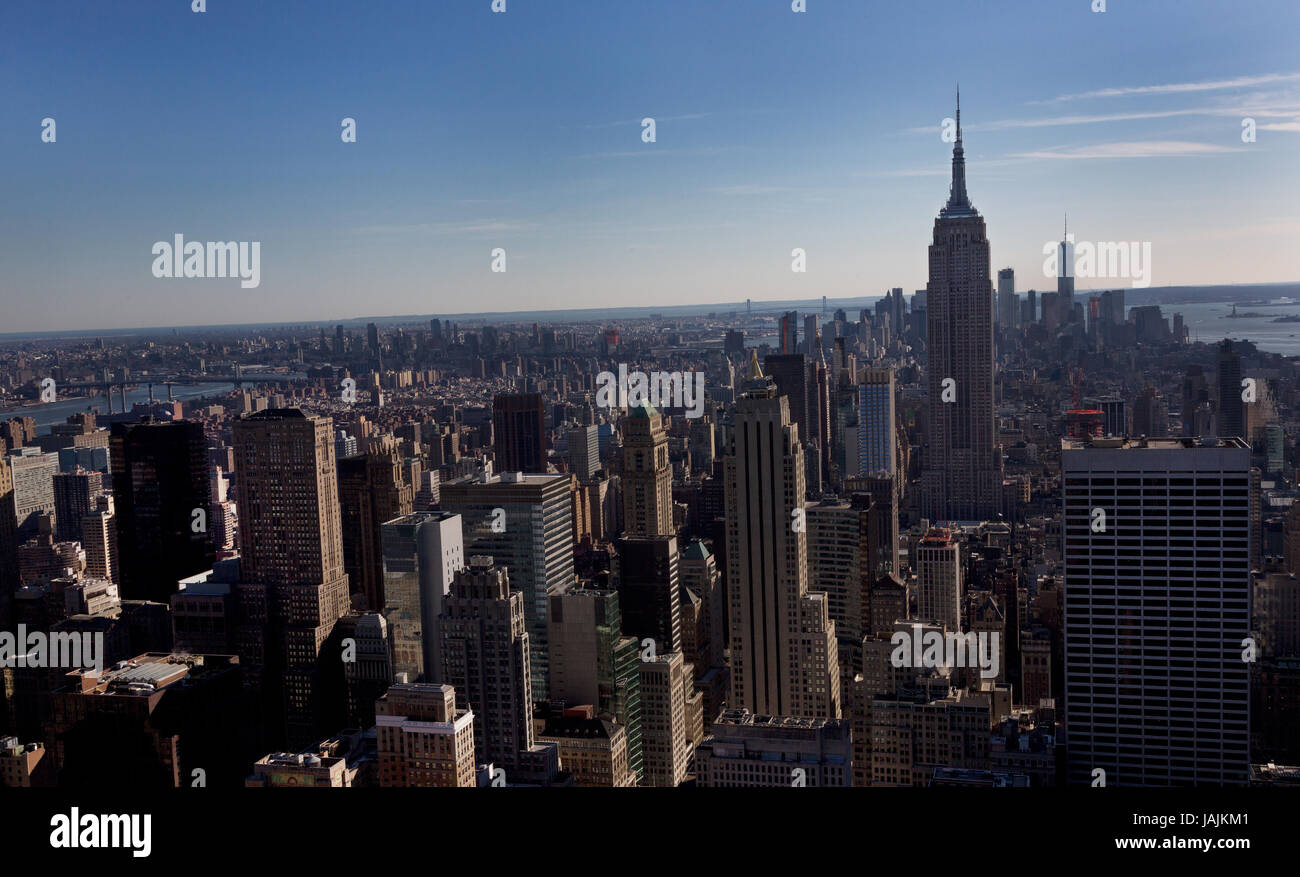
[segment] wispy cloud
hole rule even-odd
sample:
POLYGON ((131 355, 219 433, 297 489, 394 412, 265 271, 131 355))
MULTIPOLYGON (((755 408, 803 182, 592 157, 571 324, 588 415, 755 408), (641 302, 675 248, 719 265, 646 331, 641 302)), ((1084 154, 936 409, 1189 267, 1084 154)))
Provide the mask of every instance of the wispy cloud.
MULTIPOLYGON (((1290 119, 1300 117, 1300 104, 1289 106, 1264 106, 1243 104, 1158 111, 1099 114, 1081 114, 1030 119, 1005 119, 962 126, 965 132, 981 132, 1018 129, 1026 129, 1162 119, 1189 116, 1279 118, 1290 119)), ((936 125, 907 128, 905 134, 932 134, 939 130, 936 125)))
POLYGON ((737 185, 720 187, 714 187, 709 191, 719 194, 730 196, 744 196, 778 194, 785 193, 791 191, 790 187, 752 184, 737 185))
POLYGON ((1300 73, 1275 73, 1256 76, 1245 76, 1222 80, 1218 80, 1109 88, 1079 93, 1060 95, 1047 101, 1035 101, 1030 103, 1041 103, 1139 95, 1158 95, 1191 93, 1250 87, 1267 84, 1300 80, 1300 73))
POLYGON ((644 148, 631 150, 580 154, 576 158, 639 158, 675 155, 707 155, 718 154, 748 148, 740 146, 708 147, 673 149, 662 149, 653 144, 646 144, 644 148))
POLYGON ((657 123, 707 118, 711 113, 692 113, 673 116, 655 116, 651 114, 634 119, 603 123, 589 124, 583 127, 592 130, 628 126, 640 126, 644 118, 654 118, 657 123))
POLYGON ((1241 152, 1244 148, 1188 141, 1131 141, 1073 147, 1066 147, 1011 154, 1015 159, 1080 160, 1116 158, 1166 158, 1184 156, 1199 156, 1241 152))
POLYGON ((378 235, 393 234, 422 234, 442 236, 467 235, 527 231, 535 228, 535 223, 520 220, 482 219, 484 220, 436 222, 363 226, 352 230, 356 233, 378 235))
POLYGON ((853 176, 860 177, 874 177, 897 178, 922 177, 949 176, 951 172, 947 165, 936 168, 910 169, 900 169, 877 171, 854 172, 853 176))

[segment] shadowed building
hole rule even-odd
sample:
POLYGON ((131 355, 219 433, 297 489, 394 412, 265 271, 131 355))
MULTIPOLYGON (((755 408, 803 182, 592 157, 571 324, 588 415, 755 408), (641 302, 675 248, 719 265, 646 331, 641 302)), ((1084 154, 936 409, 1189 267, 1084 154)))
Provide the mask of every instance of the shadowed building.
POLYGON ((113 424, 110 437, 110 459, 115 507, 121 594, 124 599, 142 599, 166 603, 177 590, 177 582, 211 568, 215 556, 206 529, 209 483, 207 463, 207 446, 202 423, 185 421, 165 422, 148 419, 141 422, 113 424), (202 527, 196 525, 196 510, 201 512, 202 527))
POLYGON ((922 483, 924 515, 932 520, 978 521, 992 519, 1000 512, 1003 475, 1001 447, 997 444, 993 402, 994 359, 990 252, 984 220, 967 197, 964 154, 958 101, 956 139, 953 152, 950 198, 936 219, 929 254, 929 280, 927 285, 928 367, 928 457, 922 483))

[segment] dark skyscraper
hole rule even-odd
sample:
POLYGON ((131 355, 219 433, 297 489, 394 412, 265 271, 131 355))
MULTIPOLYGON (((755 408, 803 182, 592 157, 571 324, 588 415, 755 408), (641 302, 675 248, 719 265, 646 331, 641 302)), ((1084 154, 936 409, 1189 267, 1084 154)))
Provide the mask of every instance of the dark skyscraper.
POLYGON ((72 471, 58 473, 53 478, 56 512, 56 541, 82 541, 82 519, 92 510, 94 497, 101 493, 103 488, 103 474, 96 471, 87 471, 78 467, 72 471))
POLYGON ((1063 236, 1057 250, 1058 261, 1057 282, 1057 293, 1059 310, 1062 323, 1067 323, 1073 320, 1074 310, 1075 281, 1074 268, 1074 244, 1068 233, 1068 219, 1063 236))
POLYGON ((1198 436, 1202 434, 1197 428, 1196 415, 1203 405, 1208 405, 1211 400, 1208 383, 1201 365, 1192 364, 1187 367, 1182 383, 1182 407, 1181 411, 1182 423, 1181 436, 1198 436))
POLYGON ((353 592, 364 595, 366 611, 382 611, 385 607, 383 560, 381 525, 413 511, 413 487, 405 481, 396 444, 389 443, 368 453, 338 459, 338 492, 340 504, 345 569, 353 592))
POLYGON ((110 457, 116 510, 121 597, 166 603, 177 590, 177 581, 212 568, 214 552, 206 531, 208 500, 207 452, 203 424, 192 421, 161 422, 147 419, 141 422, 113 424, 110 439, 110 457))
POLYGON ((681 630, 679 600, 678 544, 674 536, 660 537, 630 537, 618 540, 618 590, 622 616, 622 631, 640 641, 652 639, 658 652, 675 651, 681 648, 681 630))
MULTIPOLYGON (((814 434, 809 419, 810 407, 808 396, 808 375, 807 360, 803 354, 795 353, 786 355, 770 355, 764 358, 764 372, 774 380, 778 393, 787 397, 791 420, 798 425, 800 442, 807 442, 814 434)), ((817 404, 814 398, 813 405, 817 404)))
POLYGON ((496 468, 498 472, 518 472, 541 474, 546 472, 546 440, 543 401, 541 393, 503 394, 495 396, 493 402, 494 447, 496 455, 496 468))
POLYGON ((1097 769, 1105 771, 1105 785, 1164 786, 1242 784, 1250 770, 1249 663, 1243 659, 1244 642, 1251 632, 1251 496, 1250 447, 1240 440, 1148 439, 1140 441, 1109 439, 1063 442, 1065 689, 1070 783, 1097 785, 1097 769))
POLYGON ((1243 397, 1241 354, 1235 349, 1232 341, 1226 339, 1218 345, 1217 364, 1219 399, 1218 427, 1217 435, 1222 438, 1237 437, 1249 440, 1246 422, 1246 412, 1243 397))
POLYGON ((935 223, 929 254, 928 311, 928 458, 923 480, 924 514, 933 520, 987 520, 999 512, 1003 476, 1000 446, 996 445, 993 403, 993 327, 989 245, 984 221, 967 197, 958 97, 956 142, 953 149, 951 194, 935 223))
POLYGON ((783 314, 779 323, 779 353, 784 354, 793 354, 797 352, 798 315, 796 311, 791 311, 783 314))
POLYGON ((342 686, 342 666, 336 651, 331 661, 326 649, 335 625, 348 609, 348 580, 344 568, 332 419, 304 414, 300 409, 270 409, 244 417, 233 425, 233 442, 236 454, 235 483, 239 500, 241 565, 238 597, 240 608, 239 648, 242 663, 260 679, 269 712, 267 718, 272 740, 299 747, 339 727, 343 701, 330 699, 330 681, 342 686))

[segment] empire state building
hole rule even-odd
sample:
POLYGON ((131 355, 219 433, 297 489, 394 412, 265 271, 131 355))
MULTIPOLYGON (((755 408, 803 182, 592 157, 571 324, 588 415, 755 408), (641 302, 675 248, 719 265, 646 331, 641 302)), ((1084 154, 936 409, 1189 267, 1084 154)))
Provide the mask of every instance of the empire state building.
POLYGON ((997 444, 993 403, 994 345, 990 250, 984 221, 967 197, 959 92, 949 200, 935 220, 929 255, 929 277, 927 285, 928 379, 928 448, 922 482, 922 507, 931 520, 972 521, 993 519, 1001 509, 1003 471, 1001 447, 997 444))

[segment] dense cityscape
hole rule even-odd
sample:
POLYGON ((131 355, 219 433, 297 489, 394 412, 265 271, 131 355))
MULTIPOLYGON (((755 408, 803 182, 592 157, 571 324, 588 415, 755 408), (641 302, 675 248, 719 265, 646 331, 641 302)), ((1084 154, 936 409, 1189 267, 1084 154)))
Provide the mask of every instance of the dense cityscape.
POLYGON ((968 195, 959 105, 948 200, 935 220, 925 290, 892 289, 855 314, 822 308, 560 323, 465 324, 447 317, 390 325, 209 330, 6 344, 0 366, 7 395, 31 403, 3 421, 0 475, 3 629, 17 632, 4 656, 1 761, 6 785, 78 788, 209 786, 822 786, 1293 785, 1300 781, 1300 544, 1296 362, 1240 342, 1190 343, 1181 315, 1151 305, 1126 308, 1124 288, 1078 294, 1064 266, 1052 291, 1018 291, 1010 268, 993 273, 985 222, 968 195), (81 409, 43 426, 32 416, 59 399, 81 409), (174 385, 203 394, 176 402, 174 385))
POLYGON ((12 170, 0 212, 0 781, 11 849, 63 858, 152 859, 174 867, 390 867, 407 859, 454 870, 590 850, 615 867, 637 866, 650 816, 691 839, 653 846, 682 860, 735 869, 852 844, 878 867, 925 867, 974 851, 992 867, 1099 853, 1286 850, 1285 802, 1300 785, 1300 268, 1295 139, 1300 133, 1299 9, 1287 0, 1081 0, 898 4, 836 0, 457 0, 360 4, 352 0, 170 0, 126 6, 17 0, 0 10, 0 156, 12 170), (646 810, 582 807, 598 789, 626 789, 646 810))

